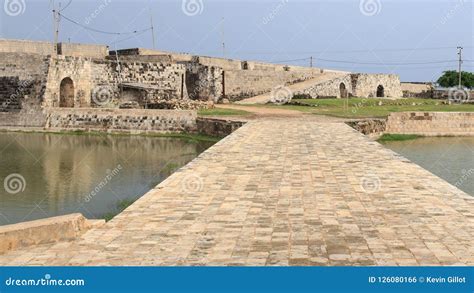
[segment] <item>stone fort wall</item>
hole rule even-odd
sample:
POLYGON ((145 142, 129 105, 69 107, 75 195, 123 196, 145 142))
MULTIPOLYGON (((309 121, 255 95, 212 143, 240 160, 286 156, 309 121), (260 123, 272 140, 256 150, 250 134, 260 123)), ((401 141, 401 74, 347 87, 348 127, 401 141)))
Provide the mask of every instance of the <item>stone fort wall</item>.
POLYGON ((46 87, 47 75, 49 68, 49 56, 24 53, 0 53, 0 112, 20 111, 22 109, 35 108, 41 105, 43 95, 46 87))
POLYGON ((58 52, 60 55, 69 56, 84 57, 99 58, 103 58, 109 55, 109 47, 104 45, 84 44, 62 43, 58 43, 58 52))
MULTIPOLYGON (((112 89, 114 93, 114 104, 118 104, 118 99, 120 92, 119 84, 140 85, 148 86, 152 88, 156 99, 162 99, 166 100, 183 98, 187 96, 185 85, 186 66, 180 64, 165 62, 140 62, 130 61, 97 61, 93 61, 92 80, 94 88, 90 95, 94 96, 94 91, 101 91, 101 89, 112 89)), ((136 100, 137 102, 144 97, 131 94, 129 100, 136 100)), ((153 102, 151 99, 147 102, 153 102)))
POLYGON ((132 133, 155 132, 192 132, 196 131, 196 123, 197 115, 195 111, 162 110, 158 111, 154 110, 133 109, 69 109, 60 108, 56 109, 49 109, 47 112, 48 118, 45 127, 48 129, 102 131, 119 131, 132 133))
POLYGON ((385 132, 392 134, 412 134, 426 136, 474 136, 474 113, 444 112, 404 112, 402 113, 392 113, 388 118, 385 132))
POLYGON ((0 53, 24 53, 44 55, 52 55, 54 52, 54 45, 50 42, 42 42, 23 40, 14 40, 0 39, 0 53))
POLYGON ((401 98, 403 95, 401 88, 400 80, 398 75, 390 74, 351 74, 352 82, 352 87, 355 87, 354 96, 361 97, 377 97, 377 88, 380 84, 384 89, 384 97, 394 97, 401 98))
MULTIPOLYGON (((59 89, 62 81, 66 78, 70 78, 73 82, 74 86, 74 107, 116 107, 122 102, 127 102, 119 99, 122 90, 121 85, 128 84, 138 84, 147 85, 157 88, 154 92, 156 95, 164 99, 169 99, 182 96, 185 94, 181 85, 184 81, 184 77, 186 70, 184 66, 179 64, 152 62, 144 62, 126 61, 117 63, 116 61, 110 60, 88 59, 88 58, 65 56, 59 56, 54 58, 50 58, 50 68, 48 74, 47 83, 43 106, 48 107, 60 107, 60 94, 59 89)), ((144 97, 133 95, 128 95, 130 100, 143 98, 144 97)))
MULTIPOLYGON (((189 93, 198 93, 190 96, 192 98, 219 101, 225 98, 231 101, 236 101, 270 92, 279 86, 287 86, 314 78, 324 73, 334 71, 314 68, 280 65, 259 62, 235 60, 202 56, 192 56, 188 54, 180 54, 142 49, 122 50, 122 54, 127 53, 129 58, 134 54, 144 54, 136 56, 140 58, 146 57, 151 58, 156 58, 161 55, 152 55, 162 53, 167 54, 171 60, 185 65, 187 69, 186 86, 189 93)), ((389 74, 351 74, 347 72, 336 71, 339 73, 348 75, 340 80, 332 80, 326 83, 322 83, 306 90, 302 94, 308 94, 314 97, 341 97, 340 82, 344 83, 347 92, 350 96, 365 97, 377 97, 377 89, 380 84, 383 88, 383 97, 403 97, 398 76, 389 74)))
POLYGON ((108 55, 108 46, 103 45, 87 44, 61 43, 58 44, 56 50, 54 44, 50 42, 33 41, 25 40, 14 40, 0 39, 0 53, 25 53, 43 55, 54 55, 57 50, 60 55, 81 57, 104 58, 108 55))
POLYGON ((197 115, 196 111, 163 110, 158 111, 154 110, 136 109, 112 109, 90 108, 48 108, 32 113, 0 113, 0 127, 8 129, 18 127, 39 128, 49 130, 60 130, 73 131, 77 130, 109 132, 146 133, 193 132, 197 132, 197 115))
POLYGON ((74 100, 71 104, 75 107, 117 107, 122 101, 118 99, 125 90, 120 87, 121 84, 138 84, 149 86, 153 89, 153 97, 143 93, 127 95, 129 100, 161 98, 166 100, 187 97, 187 93, 185 84, 186 70, 186 65, 167 62, 143 62, 128 60, 118 62, 114 60, 67 56, 55 56, 26 53, 0 53, 0 110, 5 111, 19 111, 27 107, 60 107, 60 92, 61 82, 68 77, 73 82, 74 100), (109 96, 109 102, 105 104, 97 104, 94 95, 104 95, 109 96))
MULTIPOLYGON (((259 62, 235 60, 166 52, 136 48, 107 53, 107 47, 98 45, 66 44, 58 44, 58 57, 54 53, 54 47, 49 42, 38 42, 7 40, 0 40, 0 87, 0 99, 14 96, 13 89, 23 88, 18 104, 10 102, 10 107, 18 110, 40 106, 48 108, 61 106, 74 108, 95 107, 119 108, 124 104, 145 108, 154 103, 160 108, 163 101, 188 99, 219 102, 225 98, 233 101, 268 93, 280 86, 287 86, 315 78, 323 74, 323 69, 270 64, 259 62), (69 81, 68 95, 72 100, 65 103, 61 97, 61 83, 69 81), (33 85, 21 86, 27 78, 33 85), (8 51, 19 51, 22 53, 12 53, 8 51)), ((316 98, 323 97, 342 97, 341 84, 348 96, 377 97, 377 87, 383 86, 383 97, 401 97, 400 82, 396 75, 371 74, 356 74, 342 73, 341 77, 314 84, 296 93, 316 98)))
POLYGON ((317 84, 303 90, 297 92, 294 94, 308 96, 315 99, 318 98, 328 98, 333 97, 340 98, 344 96, 344 91, 341 91, 341 88, 345 89, 345 94, 350 97, 361 97, 374 98, 378 95, 377 90, 379 86, 383 86, 383 93, 382 97, 389 97, 400 98, 404 95, 401 90, 399 77, 397 75, 389 74, 346 74, 325 82, 317 84))
POLYGON ((225 91, 224 86, 224 72, 222 68, 213 66, 208 66, 193 62, 184 62, 182 63, 186 68, 186 88, 188 96, 191 100, 212 101, 217 102, 222 99, 225 91))
POLYGON ((319 74, 319 70, 280 71, 252 70, 229 70, 225 72, 225 97, 231 101, 236 101, 270 92, 278 86, 286 86, 313 78, 319 74))

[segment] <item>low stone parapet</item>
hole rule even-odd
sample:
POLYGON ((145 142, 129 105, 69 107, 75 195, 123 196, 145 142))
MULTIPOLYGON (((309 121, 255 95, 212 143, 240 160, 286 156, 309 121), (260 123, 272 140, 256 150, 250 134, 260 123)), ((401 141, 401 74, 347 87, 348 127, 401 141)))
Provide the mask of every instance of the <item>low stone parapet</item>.
POLYGON ((203 134, 214 136, 223 137, 231 134, 245 124, 246 122, 230 120, 217 119, 209 118, 197 118, 197 132, 203 134))
POLYGON ((377 137, 384 133, 386 128, 386 120, 384 119, 363 119, 365 120, 361 120, 349 121, 345 123, 365 135, 376 137, 377 137))
POLYGON ((391 134, 412 134, 426 136, 474 136, 474 113, 464 112, 404 112, 402 113, 393 113, 388 117, 386 131, 384 132, 391 134))
POLYGON ((196 121, 197 115, 196 111, 172 110, 151 110, 129 109, 106 109, 84 108, 77 109, 65 108, 48 109, 48 120, 45 128, 52 129, 87 130, 108 131, 147 132, 193 132, 196 128, 196 121))
POLYGON ((80 214, 73 214, 56 217, 10 225, 0 226, 0 255, 12 250, 43 244, 54 243, 62 241, 69 241, 77 238, 91 228, 106 223, 102 220, 96 220, 92 221, 87 219, 80 214))
POLYGON ((23 112, 7 112, 9 113, 0 112, 0 127, 44 127, 47 117, 41 112, 27 113, 23 112))

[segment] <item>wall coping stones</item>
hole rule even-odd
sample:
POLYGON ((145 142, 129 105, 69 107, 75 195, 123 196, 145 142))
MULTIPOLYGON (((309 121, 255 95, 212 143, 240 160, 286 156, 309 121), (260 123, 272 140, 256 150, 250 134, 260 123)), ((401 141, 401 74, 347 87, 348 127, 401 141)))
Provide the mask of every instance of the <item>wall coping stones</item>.
POLYGON ((91 228, 105 224, 105 220, 88 220, 81 214, 76 213, 68 215, 55 217, 9 225, 0 226, 0 255, 13 250, 43 244, 74 240, 91 228))
POLYGON ((398 113, 393 113, 388 117, 387 124, 386 133, 395 134, 413 134, 425 136, 474 136, 474 112, 402 112, 398 113))

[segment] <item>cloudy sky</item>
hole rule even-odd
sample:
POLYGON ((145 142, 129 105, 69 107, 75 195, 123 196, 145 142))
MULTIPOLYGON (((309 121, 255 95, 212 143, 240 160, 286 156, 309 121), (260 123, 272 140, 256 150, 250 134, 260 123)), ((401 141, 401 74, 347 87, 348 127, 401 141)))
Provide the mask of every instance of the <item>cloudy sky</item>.
POLYGON ((399 73, 403 81, 435 81, 443 70, 457 69, 457 46, 464 46, 465 70, 474 71, 473 0, 420 0, 416 1, 400 0, 342 0, 336 1, 262 0, 164 0, 145 1, 105 0, 35 0, 1 0, 4 8, 0 11, 0 37, 5 38, 53 41, 52 5, 61 2, 60 41, 107 44, 112 48, 153 47, 150 16, 152 15, 155 29, 156 48, 165 50, 213 56, 309 66, 312 55, 315 66, 359 72, 399 73))

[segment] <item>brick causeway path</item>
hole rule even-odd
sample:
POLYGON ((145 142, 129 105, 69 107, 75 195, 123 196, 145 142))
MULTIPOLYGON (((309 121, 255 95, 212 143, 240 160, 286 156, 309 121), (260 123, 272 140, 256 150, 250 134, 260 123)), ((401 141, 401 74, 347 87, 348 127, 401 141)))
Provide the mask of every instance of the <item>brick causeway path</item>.
POLYGON ((0 265, 166 265, 224 265, 247 266, 282 265, 302 266, 349 265, 371 266, 376 265, 474 265, 474 199, 441 179, 358 133, 343 123, 321 123, 304 117, 293 119, 258 120, 248 123, 232 135, 224 139, 143 197, 115 219, 103 226, 89 231, 76 241, 40 246, 0 256, 0 265))

